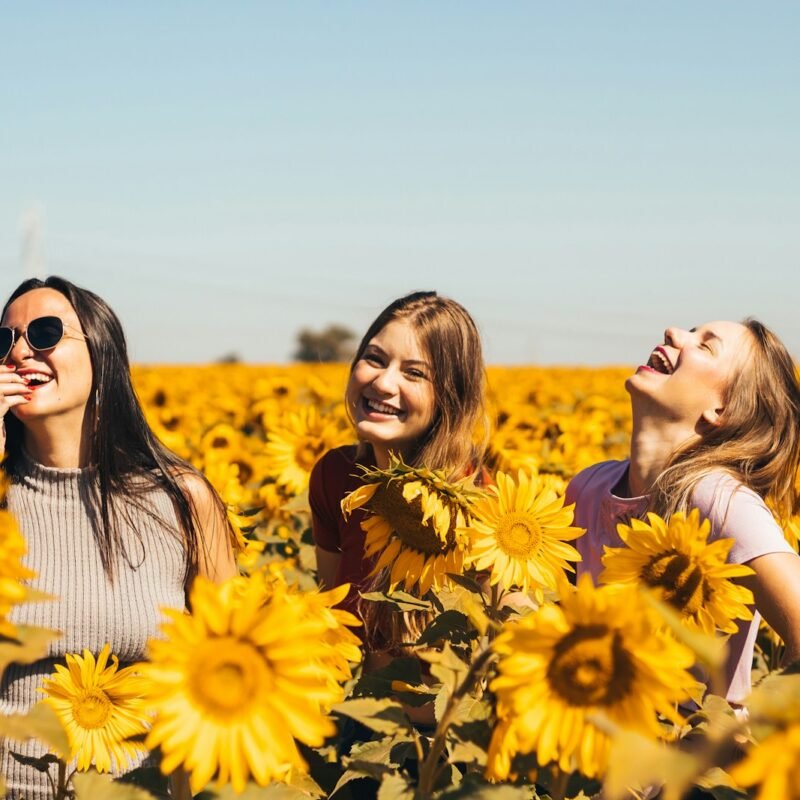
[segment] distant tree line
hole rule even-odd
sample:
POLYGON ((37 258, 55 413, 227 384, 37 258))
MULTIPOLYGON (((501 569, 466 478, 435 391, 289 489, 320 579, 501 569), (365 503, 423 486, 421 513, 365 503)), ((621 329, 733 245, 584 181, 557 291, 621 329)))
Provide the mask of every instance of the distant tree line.
POLYGON ((346 362, 351 360, 355 352, 357 339, 356 334, 347 327, 337 324, 332 324, 321 330, 317 331, 306 328, 301 329, 297 335, 297 348, 292 356, 295 361, 316 363, 325 362, 346 362))

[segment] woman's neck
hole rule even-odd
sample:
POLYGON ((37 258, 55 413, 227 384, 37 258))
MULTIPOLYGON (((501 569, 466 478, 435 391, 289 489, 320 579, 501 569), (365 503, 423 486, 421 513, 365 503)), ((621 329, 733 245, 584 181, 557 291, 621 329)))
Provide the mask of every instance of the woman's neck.
POLYGON ((45 466, 57 468, 82 468, 90 465, 90 449, 87 436, 83 435, 81 430, 74 431, 66 420, 49 419, 35 425, 26 425, 23 443, 26 451, 33 460, 45 466))
POLYGON ((668 465, 674 453, 688 442, 692 435, 682 426, 675 426, 660 420, 650 418, 638 419, 634 417, 627 491, 629 496, 636 497, 648 494, 659 476, 668 465))

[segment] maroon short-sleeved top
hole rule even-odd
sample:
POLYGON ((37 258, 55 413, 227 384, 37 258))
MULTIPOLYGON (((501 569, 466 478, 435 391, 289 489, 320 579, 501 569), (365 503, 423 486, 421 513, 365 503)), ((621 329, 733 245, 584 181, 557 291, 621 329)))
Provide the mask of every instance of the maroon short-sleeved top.
MULTIPOLYGON (((336 586, 346 583, 351 583, 350 593, 342 604, 347 610, 354 611, 358 598, 358 591, 363 591, 367 577, 374 565, 374 559, 364 560, 365 534, 361 527, 364 511, 357 508, 346 521, 341 510, 341 501, 349 493, 363 485, 360 470, 356 460, 357 446, 351 445, 330 450, 317 462, 310 475, 309 502, 312 513, 312 531, 315 544, 322 549, 342 556, 334 581, 336 586)), ((373 467, 371 453, 365 460, 364 466, 373 467)))

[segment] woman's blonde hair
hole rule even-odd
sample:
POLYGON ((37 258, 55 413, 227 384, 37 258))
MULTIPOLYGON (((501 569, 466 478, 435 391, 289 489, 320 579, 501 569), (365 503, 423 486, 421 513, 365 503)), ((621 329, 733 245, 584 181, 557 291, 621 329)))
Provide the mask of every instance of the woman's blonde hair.
POLYGON ((699 441, 677 451, 655 483, 651 498, 651 509, 662 516, 691 509, 691 497, 696 484, 712 471, 724 471, 768 501, 779 517, 785 520, 797 510, 797 475, 800 464, 800 385, 794 363, 786 348, 774 333, 757 320, 750 318, 742 322, 751 335, 751 350, 742 367, 727 387, 724 410, 717 425, 704 432, 699 441))
MULTIPOLYGON (((485 373, 480 336, 473 319, 461 305, 432 291, 413 293, 397 299, 383 310, 369 327, 358 347, 350 369, 351 374, 372 339, 391 322, 402 320, 413 325, 420 346, 430 362, 435 407, 433 423, 407 459, 414 466, 424 465, 460 477, 480 467, 488 438, 488 426, 484 402, 485 394, 485 373)), ((359 457, 367 453, 367 445, 362 443, 359 457)))

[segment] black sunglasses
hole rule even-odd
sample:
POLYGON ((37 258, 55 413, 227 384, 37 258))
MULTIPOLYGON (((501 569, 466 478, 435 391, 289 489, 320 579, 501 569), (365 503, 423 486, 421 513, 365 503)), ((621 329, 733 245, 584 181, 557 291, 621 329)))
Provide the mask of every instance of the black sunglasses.
POLYGON ((36 351, 42 351, 54 348, 67 334, 67 328, 85 340, 89 339, 84 334, 55 316, 45 316, 31 320, 25 328, 21 330, 4 326, 0 328, 0 361, 4 361, 10 354, 18 337, 24 337, 30 348, 36 351))

